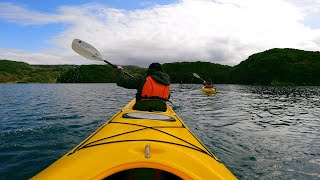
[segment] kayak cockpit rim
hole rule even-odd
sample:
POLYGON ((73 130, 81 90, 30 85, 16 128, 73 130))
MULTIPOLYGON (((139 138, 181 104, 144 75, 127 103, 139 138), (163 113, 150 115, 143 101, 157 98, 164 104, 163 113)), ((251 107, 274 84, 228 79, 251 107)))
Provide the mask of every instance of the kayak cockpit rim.
MULTIPOLYGON (((139 173, 143 175, 144 173, 154 174, 156 177, 147 178, 148 179, 169 179, 175 180, 186 179, 192 179, 188 173, 181 171, 179 166, 168 166, 164 164, 145 161, 146 162, 138 162, 122 164, 114 167, 110 169, 104 171, 100 173, 91 179, 102 179, 106 180, 115 179, 126 179, 128 174, 135 174, 139 173), (157 175, 160 175, 161 178, 157 175)), ((146 178, 147 177, 140 177, 136 178, 130 178, 133 179, 146 179, 146 178)))
POLYGON ((135 168, 133 169, 129 169, 117 172, 109 176, 105 177, 104 176, 104 180, 123 179, 164 179, 177 180, 181 180, 182 178, 174 174, 160 169, 148 168, 135 168))

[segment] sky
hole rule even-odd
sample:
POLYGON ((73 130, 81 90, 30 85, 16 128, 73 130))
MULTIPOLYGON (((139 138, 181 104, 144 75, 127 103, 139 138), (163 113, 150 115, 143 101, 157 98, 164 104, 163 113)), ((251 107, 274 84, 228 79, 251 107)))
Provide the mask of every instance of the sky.
POLYGON ((320 0, 198 0, 60 0, 0 0, 0 59, 5 59, 26 62, 30 64, 94 64, 99 62, 88 60, 75 53, 70 46, 73 39, 80 39, 92 45, 102 54, 103 58, 115 64, 122 65, 134 65, 145 67, 154 62, 164 63, 190 61, 204 61, 233 66, 238 64, 253 54, 273 48, 291 48, 309 51, 320 51, 320 0))

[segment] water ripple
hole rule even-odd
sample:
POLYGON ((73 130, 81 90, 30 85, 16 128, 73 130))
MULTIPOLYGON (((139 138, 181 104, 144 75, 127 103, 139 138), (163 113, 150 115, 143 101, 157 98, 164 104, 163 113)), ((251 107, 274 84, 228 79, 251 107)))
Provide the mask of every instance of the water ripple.
MULTIPOLYGON (((203 143, 240 179, 319 179, 320 159, 320 87, 280 87, 260 86, 216 85, 218 93, 214 96, 205 96, 200 89, 201 85, 172 85, 171 101, 176 112, 203 143)), ((28 84, 6 85, 1 84, 0 89, 0 171, 1 177, 12 177, 9 179, 28 179, 49 165, 83 140, 93 132, 125 105, 135 96, 136 91, 117 87, 115 84, 28 84)))

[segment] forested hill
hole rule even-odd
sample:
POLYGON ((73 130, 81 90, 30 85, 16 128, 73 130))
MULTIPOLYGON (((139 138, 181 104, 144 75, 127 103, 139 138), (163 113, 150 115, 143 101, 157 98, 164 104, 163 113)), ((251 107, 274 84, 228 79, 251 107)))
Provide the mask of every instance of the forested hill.
POLYGON ((223 84, 231 82, 229 81, 230 77, 229 76, 232 69, 232 67, 230 66, 223 65, 207 62, 202 62, 196 61, 198 62, 179 62, 162 64, 165 70, 170 76, 172 82, 175 83, 201 83, 202 81, 194 77, 193 78, 193 73, 197 73, 203 79, 208 80, 210 77, 214 83, 219 84, 223 84))
POLYGON ((280 49, 276 48, 259 53, 251 55, 248 59, 233 67, 230 76, 230 83, 245 84, 279 85, 320 85, 320 52, 305 51, 301 50, 293 49, 280 49))
MULTIPOLYGON (((247 59, 235 66, 229 66, 206 62, 181 62, 167 63, 163 65, 165 70, 170 76, 172 83, 201 83, 201 80, 194 78, 191 73, 197 73, 204 79, 212 79, 215 84, 245 84, 278 85, 320 85, 320 52, 315 52, 292 49, 271 49, 266 51, 252 55, 247 59)), ((105 65, 83 65, 79 66, 73 65, 31 65, 24 63, 4 60, 0 60, 0 83, 53 83, 57 82, 64 83, 104 83, 115 82, 115 71, 112 67, 105 65)), ((126 66, 124 67, 130 74, 144 74, 146 69, 135 66, 126 66)))
POLYGON ((58 76, 66 71, 70 68, 75 67, 74 65, 30 65, 26 63, 6 60, 0 60, 0 83, 56 83, 57 81, 58 76))

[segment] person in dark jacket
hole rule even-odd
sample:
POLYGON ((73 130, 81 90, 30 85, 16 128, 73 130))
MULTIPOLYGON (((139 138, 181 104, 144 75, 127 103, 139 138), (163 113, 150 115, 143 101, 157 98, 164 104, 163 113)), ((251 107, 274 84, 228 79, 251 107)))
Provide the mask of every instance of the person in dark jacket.
POLYGON ((213 88, 213 84, 211 79, 210 79, 207 81, 203 82, 204 87, 207 88, 213 88))
POLYGON ((132 89, 137 89, 136 98, 136 103, 132 109, 146 111, 166 111, 167 107, 165 102, 170 98, 170 79, 169 75, 165 73, 161 64, 157 63, 151 63, 149 67, 144 76, 138 75, 140 76, 134 76, 133 78, 128 76, 123 73, 123 69, 121 66, 117 66, 118 72, 118 77, 116 80, 117 85, 125 88, 132 89))

